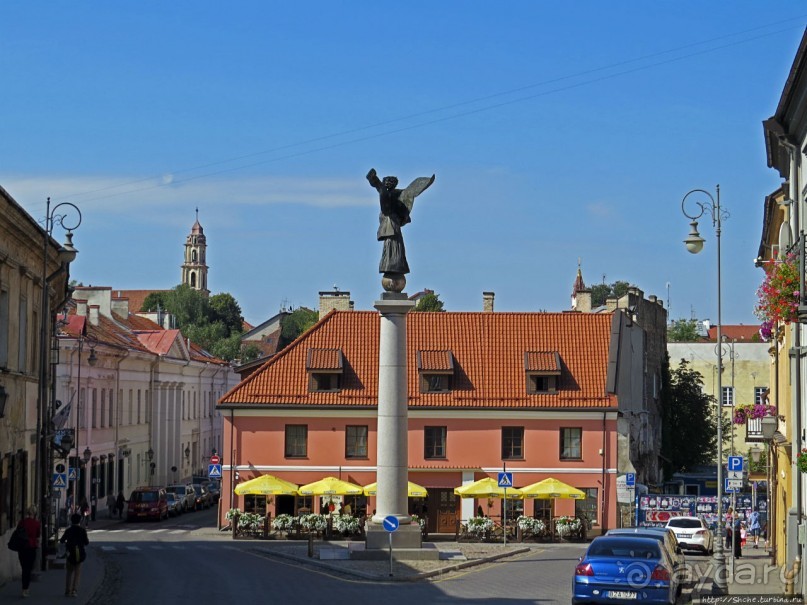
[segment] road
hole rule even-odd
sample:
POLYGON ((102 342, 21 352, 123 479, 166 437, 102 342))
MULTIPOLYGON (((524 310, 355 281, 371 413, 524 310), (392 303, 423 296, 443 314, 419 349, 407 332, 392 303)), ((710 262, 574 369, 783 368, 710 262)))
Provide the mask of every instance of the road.
POLYGON ((302 603, 361 603, 383 595, 384 605, 432 604, 473 602, 483 604, 528 603, 569 603, 571 595, 571 574, 586 545, 570 544, 536 545, 529 553, 502 562, 473 567, 436 581, 402 582, 373 582, 337 575, 322 569, 266 557, 255 551, 255 541, 232 541, 227 533, 218 534, 210 529, 215 525, 214 510, 193 513, 159 523, 123 523, 107 530, 90 531, 94 551, 105 562, 106 570, 102 591, 94 596, 93 603, 136 605, 164 603, 302 603))

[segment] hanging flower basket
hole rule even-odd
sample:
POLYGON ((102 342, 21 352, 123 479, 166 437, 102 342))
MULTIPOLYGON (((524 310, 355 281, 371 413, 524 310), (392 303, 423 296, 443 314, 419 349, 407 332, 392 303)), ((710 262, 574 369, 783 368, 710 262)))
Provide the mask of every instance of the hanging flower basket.
POLYGON ((800 472, 807 473, 807 448, 803 448, 797 456, 797 466, 800 472))
POLYGON ((776 416, 776 406, 765 404, 746 404, 735 407, 733 422, 735 424, 746 424, 748 419, 757 419, 766 416, 776 416))
POLYGON ((771 261, 765 264, 766 270, 766 276, 762 284, 757 291, 758 302, 755 308, 755 315, 764 322, 760 333, 763 338, 770 339, 774 327, 778 322, 789 323, 797 320, 799 300, 799 265, 797 255, 791 253, 779 261, 771 261))

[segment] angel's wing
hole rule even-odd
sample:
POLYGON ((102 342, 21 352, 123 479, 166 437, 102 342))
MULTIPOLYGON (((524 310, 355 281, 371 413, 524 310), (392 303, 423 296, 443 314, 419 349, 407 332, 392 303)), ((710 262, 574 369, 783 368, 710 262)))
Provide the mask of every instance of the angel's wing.
POLYGON ((399 199, 407 208, 411 214, 415 198, 428 188, 435 181, 435 174, 430 177, 421 177, 416 179, 405 189, 401 191, 399 199))

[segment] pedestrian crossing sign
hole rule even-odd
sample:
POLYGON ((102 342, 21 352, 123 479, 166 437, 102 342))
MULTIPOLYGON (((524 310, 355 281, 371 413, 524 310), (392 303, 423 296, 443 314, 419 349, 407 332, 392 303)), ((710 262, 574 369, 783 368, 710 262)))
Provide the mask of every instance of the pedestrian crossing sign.
POLYGON ((68 480, 77 480, 77 475, 76 468, 72 467, 68 469, 68 480))
POLYGON ((53 473, 53 480, 52 484, 53 488, 58 489, 63 489, 67 487, 67 475, 64 473, 53 473))
POLYGON ((208 464, 208 478, 215 478, 220 479, 222 476, 221 468, 221 464, 208 464))
POLYGON ((512 473, 510 472, 498 472, 498 486, 504 488, 513 488, 512 473))

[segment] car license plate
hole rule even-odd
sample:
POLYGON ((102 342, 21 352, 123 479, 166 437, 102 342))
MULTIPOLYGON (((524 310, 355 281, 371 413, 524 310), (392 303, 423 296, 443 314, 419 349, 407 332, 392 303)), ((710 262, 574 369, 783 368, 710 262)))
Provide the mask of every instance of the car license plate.
POLYGON ((635 592, 627 591, 616 591, 612 590, 608 592, 608 598, 617 599, 637 599, 639 595, 635 592))
POLYGON ((691 538, 692 536, 692 534, 684 533, 682 533, 678 535, 680 536, 678 537, 683 538, 691 538))

